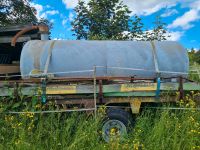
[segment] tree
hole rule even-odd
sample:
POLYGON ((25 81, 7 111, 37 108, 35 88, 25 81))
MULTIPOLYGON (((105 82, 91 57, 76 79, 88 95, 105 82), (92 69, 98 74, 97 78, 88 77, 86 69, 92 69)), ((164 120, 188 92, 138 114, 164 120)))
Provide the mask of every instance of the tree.
POLYGON ((143 30, 144 24, 142 23, 142 19, 136 15, 134 15, 134 19, 129 21, 132 23, 131 24, 130 29, 130 36, 129 34, 130 39, 135 40, 141 41, 145 40, 144 38, 144 34, 143 30))
POLYGON ((129 11, 128 7, 118 0, 90 0, 86 5, 83 0, 79 0, 78 4, 75 8, 76 13, 77 15, 75 19, 72 23, 73 29, 72 29, 75 33, 74 35, 79 39, 93 39, 97 37, 101 39, 120 39, 129 38, 125 36, 124 36, 123 32, 125 31, 129 31, 129 20, 131 11, 129 11))
POLYGON ((3 26, 15 24, 21 24, 37 22, 37 17, 36 19, 35 12, 36 12, 35 8, 31 7, 30 8, 29 0, 3 0, 1 1, 0 2, 0 25, 3 26))
POLYGON ((195 54, 194 59, 199 65, 200 63, 200 50, 198 50, 195 54))
POLYGON ((71 24, 73 29, 72 29, 75 33, 74 35, 78 36, 77 37, 77 39, 87 39, 88 37, 89 20, 88 16, 89 12, 87 9, 85 4, 84 1, 82 1, 80 0, 74 10, 76 11, 77 15, 73 22, 71 24))
POLYGON ((190 52, 189 50, 188 53, 190 65, 192 65, 195 61, 195 52, 194 48, 191 48, 190 52))
POLYGON ((131 17, 131 12, 126 5, 125 6, 121 0, 90 0, 87 4, 83 0, 79 0, 78 4, 74 9, 77 15, 73 22, 71 23, 72 27, 72 31, 74 31, 74 34, 78 40, 82 39, 105 40, 109 39, 110 40, 145 40, 150 41, 157 40, 159 41, 166 40, 167 35, 166 34, 165 23, 163 23, 160 17, 157 17, 155 23, 154 21, 155 26, 153 30, 151 31, 144 32, 142 20, 139 16, 135 15, 131 17))
POLYGON ((189 59, 190 61, 190 65, 192 65, 196 63, 200 64, 200 48, 197 52, 194 48, 189 49, 191 50, 187 49, 189 50, 188 53, 189 59))
POLYGON ((154 23, 153 21, 154 27, 154 29, 152 30, 147 30, 146 32, 146 36, 145 34, 144 39, 146 39, 146 41, 155 41, 153 40, 158 41, 163 41, 168 39, 166 38, 171 36, 167 35, 166 24, 167 23, 163 23, 161 18, 160 16, 156 16, 156 19, 154 23))

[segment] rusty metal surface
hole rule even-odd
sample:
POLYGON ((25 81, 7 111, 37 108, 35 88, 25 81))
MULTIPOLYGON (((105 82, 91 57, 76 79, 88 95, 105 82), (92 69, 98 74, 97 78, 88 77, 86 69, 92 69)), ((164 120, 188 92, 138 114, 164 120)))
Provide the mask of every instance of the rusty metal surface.
POLYGON ((39 26, 34 26, 26 27, 20 31, 12 38, 11 42, 11 46, 15 46, 17 39, 25 33, 30 31, 33 30, 39 29, 40 32, 49 32, 49 30, 47 26, 41 25, 39 26))
MULTIPOLYGON (((86 82, 93 82, 94 79, 92 77, 90 78, 84 77, 74 78, 66 77, 68 78, 59 77, 57 78, 50 79, 49 78, 48 83, 60 83, 67 82, 65 83, 70 82, 79 82, 77 83, 86 82)), ((27 84, 25 83, 36 84, 41 83, 41 78, 29 78, 31 79, 27 79, 11 80, 7 80, 6 83, 10 83, 11 84, 16 83, 27 84)), ((121 80, 126 81, 132 81, 132 77, 113 77, 107 76, 109 77, 96 77, 97 82, 98 80, 109 81, 117 81, 115 82, 119 81, 120 82, 121 80)), ((140 80, 152 81, 155 79, 151 78, 134 78, 135 81, 140 80)), ((1 81, 0 79, 0 83, 4 83, 5 82, 5 78, 9 79, 9 78, 5 76, 1 81)))
MULTIPOLYGON (((55 77, 93 77, 93 72, 71 73, 65 73, 59 74, 58 72, 78 71, 85 70, 92 70, 94 66, 108 66, 103 68, 97 68, 97 72, 96 76, 129 76, 144 77, 144 78, 148 77, 152 78, 156 76, 156 72, 153 57, 152 49, 152 45, 148 42, 124 41, 71 41, 64 40, 60 41, 56 41, 52 51, 51 59, 48 70, 48 73, 51 73, 55 74, 55 77), (144 69, 142 70, 136 70, 109 68, 110 67, 144 69)), ((165 42, 154 42, 159 71, 179 72, 188 73, 189 63, 187 52, 185 49, 176 42, 163 41, 165 42)), ((53 41, 29 41, 24 47, 22 51, 21 60, 21 66, 20 66, 22 75, 24 76, 31 73, 31 71, 37 69, 43 72, 45 67, 44 68, 48 55, 48 50, 52 42, 53 41), (35 68, 34 64, 38 64, 39 68, 35 68), (42 52, 34 52, 39 50, 42 52)), ((162 72, 161 77, 177 76, 176 72, 171 74, 172 73, 162 72)), ((182 76, 186 76, 185 74, 182 76)))

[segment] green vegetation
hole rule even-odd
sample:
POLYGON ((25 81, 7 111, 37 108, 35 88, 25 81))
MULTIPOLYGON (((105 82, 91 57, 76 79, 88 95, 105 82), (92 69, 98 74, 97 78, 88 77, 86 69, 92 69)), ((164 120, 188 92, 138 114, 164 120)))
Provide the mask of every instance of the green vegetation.
POLYGON ((196 52, 193 47, 190 51, 188 51, 189 60, 190 62, 190 66, 189 79, 199 82, 200 82, 200 50, 196 52))
POLYGON ((0 1, 0 20, 0 26, 13 25, 18 24, 22 24, 34 22, 37 22, 37 19, 35 15, 36 11, 35 8, 30 7, 29 0, 2 0, 4 1, 0 1))
POLYGON ((142 20, 139 16, 131 14, 131 12, 127 6, 123 4, 123 1, 119 0, 89 0, 88 3, 84 2, 83 0, 79 0, 78 4, 75 8, 76 16, 72 23, 72 30, 77 39, 101 40, 130 40, 147 41, 151 41, 155 40, 160 41, 166 40, 167 36, 168 37, 166 29, 166 24, 162 22, 161 18, 158 15, 155 22, 153 22, 154 26, 152 30, 145 30, 149 27, 144 27, 142 20))
POLYGON ((194 81, 199 82, 200 82, 200 65, 199 65, 196 63, 194 64, 190 67, 189 77, 188 78, 194 81))
POLYGON ((48 25, 51 30, 53 26, 53 25, 48 19, 42 18, 38 19, 36 16, 37 12, 35 8, 30 5, 31 0, 1 0, 0 3, 0 26, 8 26, 24 24, 44 24, 48 25))
MULTIPOLYGON (((110 143, 106 143, 100 138, 101 132, 100 127, 100 123, 102 119, 102 114, 99 112, 98 118, 95 120, 93 116, 88 117, 85 113, 66 113, 36 114, 31 113, 19 114, 7 114, 1 113, 0 126, 0 149, 60 149, 98 149, 111 149, 115 150, 120 149, 129 149, 134 150, 145 149, 150 150, 159 149, 163 150, 170 149, 178 150, 187 149, 200 149, 200 112, 196 110, 165 110, 145 109, 140 116, 137 117, 135 126, 123 141, 111 141, 110 143)), ((8 111, 4 108, 15 110, 21 109, 24 111, 33 110, 31 111, 44 109, 42 105, 35 103, 36 98, 33 98, 32 103, 29 103, 21 101, 21 105, 13 105, 9 104, 9 107, 1 100, 0 108, 1 112, 8 111)), ((192 101, 193 97, 199 94, 193 94, 193 96, 186 96, 185 100, 178 103, 179 107, 195 108, 196 104, 192 101)), ((54 108, 53 103, 52 102, 49 109, 54 108)))
POLYGON ((190 62, 190 65, 194 65, 196 63, 200 64, 200 50, 196 51, 195 51, 193 47, 188 53, 190 62))

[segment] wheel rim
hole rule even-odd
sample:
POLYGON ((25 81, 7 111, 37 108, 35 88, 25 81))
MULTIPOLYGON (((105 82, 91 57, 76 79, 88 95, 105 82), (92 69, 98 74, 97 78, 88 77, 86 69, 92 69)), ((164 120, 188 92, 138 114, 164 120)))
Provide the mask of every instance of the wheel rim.
POLYGON ((118 120, 109 120, 105 122, 102 128, 102 135, 103 139, 107 142, 114 140, 121 139, 119 140, 123 139, 124 135, 128 134, 127 133, 127 131, 126 127, 123 122, 122 122, 118 120))

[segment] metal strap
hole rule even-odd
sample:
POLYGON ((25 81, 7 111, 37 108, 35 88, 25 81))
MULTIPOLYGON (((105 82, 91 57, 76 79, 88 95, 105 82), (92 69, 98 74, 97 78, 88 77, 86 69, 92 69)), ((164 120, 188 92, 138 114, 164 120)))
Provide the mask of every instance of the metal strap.
POLYGON ((41 101, 44 105, 45 104, 47 100, 46 91, 46 78, 44 78, 42 79, 41 90, 42 88, 41 101))
POLYGON ((157 76, 157 85, 156 94, 156 98, 159 98, 160 92, 160 86, 161 82, 160 77, 160 73, 158 63, 157 55, 156 54, 156 50, 155 43, 152 41, 150 41, 152 46, 153 57, 154 61, 155 69, 157 76))
POLYGON ((158 74, 160 74, 159 70, 158 61, 156 53, 156 49, 155 45, 153 41, 150 41, 152 46, 153 58, 154 60, 155 70, 158 76, 161 76, 158 74))
POLYGON ((56 41, 52 41, 52 42, 48 51, 48 54, 45 66, 44 70, 44 74, 47 74, 48 70, 49 62, 50 64, 50 59, 52 54, 52 50, 56 41))

